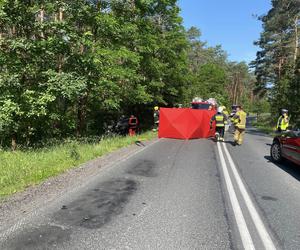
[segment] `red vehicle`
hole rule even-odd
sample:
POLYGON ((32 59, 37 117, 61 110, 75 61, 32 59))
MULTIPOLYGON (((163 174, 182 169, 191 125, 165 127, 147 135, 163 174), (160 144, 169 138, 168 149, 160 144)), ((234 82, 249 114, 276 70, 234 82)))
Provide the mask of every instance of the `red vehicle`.
POLYGON ((215 112, 217 104, 215 99, 213 98, 211 98, 207 100, 203 100, 202 98, 196 97, 192 100, 191 104, 191 108, 193 109, 202 110, 214 110, 215 112))
POLYGON ((193 102, 191 103, 192 109, 208 110, 209 110, 210 105, 212 109, 212 105, 210 103, 206 102, 193 102))
POLYGON ((298 165, 300 165, 300 130, 291 130, 293 131, 288 131, 285 133, 275 137, 273 141, 273 143, 270 150, 271 157, 274 162, 280 162, 284 159, 287 159, 297 164, 298 165))

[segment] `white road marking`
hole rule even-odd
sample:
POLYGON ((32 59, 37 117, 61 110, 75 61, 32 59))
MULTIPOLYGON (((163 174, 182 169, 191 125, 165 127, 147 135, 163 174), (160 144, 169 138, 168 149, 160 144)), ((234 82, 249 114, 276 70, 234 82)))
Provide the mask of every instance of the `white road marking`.
POLYGON ((230 176, 228 171, 223 153, 220 145, 218 141, 217 145, 220 159, 224 175, 225 181, 227 188, 230 200, 233 210, 236 221, 241 238, 244 248, 244 249, 249 250, 255 249, 252 239, 250 234, 244 217, 235 192, 230 176))
POLYGON ((223 144, 222 142, 224 150, 229 162, 232 171, 236 180, 241 193, 244 200, 248 209, 254 224, 261 239, 266 249, 271 250, 276 249, 276 248, 267 230, 252 201, 244 185, 235 165, 229 152, 224 142, 223 144))

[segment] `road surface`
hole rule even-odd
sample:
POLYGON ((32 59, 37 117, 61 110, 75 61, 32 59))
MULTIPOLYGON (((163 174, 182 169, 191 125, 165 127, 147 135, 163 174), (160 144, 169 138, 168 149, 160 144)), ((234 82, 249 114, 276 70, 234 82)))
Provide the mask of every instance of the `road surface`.
POLYGON ((216 143, 207 139, 186 141, 167 139, 161 139, 144 148, 129 158, 112 166, 102 169, 85 184, 66 193, 14 223, 0 226, 0 249, 151 249, 300 249, 300 170, 293 164, 276 165, 270 161, 269 150, 272 139, 250 129, 246 136, 244 145, 240 147, 231 145, 232 135, 228 134, 225 143, 216 143))

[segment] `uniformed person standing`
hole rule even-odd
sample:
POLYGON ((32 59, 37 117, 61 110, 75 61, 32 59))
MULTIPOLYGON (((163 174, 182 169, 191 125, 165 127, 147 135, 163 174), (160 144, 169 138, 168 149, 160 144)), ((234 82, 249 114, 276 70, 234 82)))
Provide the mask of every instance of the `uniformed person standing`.
POLYGON ((221 106, 223 110, 222 113, 223 111, 223 113, 227 118, 225 122, 225 132, 227 132, 229 128, 228 120, 229 116, 229 112, 227 110, 225 106, 221 106))
POLYGON ((242 145, 244 138, 245 131, 246 127, 246 120, 247 114, 244 112, 242 107, 241 106, 237 106, 237 111, 231 120, 233 123, 235 128, 234 137, 234 141, 235 145, 242 145))
POLYGON ((224 141, 224 136, 225 124, 227 120, 227 119, 226 115, 221 112, 223 111, 222 107, 219 107, 216 114, 211 118, 210 122, 210 126, 212 129, 212 124, 215 120, 216 124, 216 131, 219 135, 219 139, 220 141, 224 141))
POLYGON ((153 131, 157 131, 159 126, 159 114, 160 116, 159 108, 160 107, 156 106, 155 105, 153 114, 154 124, 153 131))
POLYGON ((288 110, 286 109, 282 109, 281 111, 281 115, 278 119, 277 126, 276 128, 278 132, 286 131, 288 129, 289 123, 288 110))

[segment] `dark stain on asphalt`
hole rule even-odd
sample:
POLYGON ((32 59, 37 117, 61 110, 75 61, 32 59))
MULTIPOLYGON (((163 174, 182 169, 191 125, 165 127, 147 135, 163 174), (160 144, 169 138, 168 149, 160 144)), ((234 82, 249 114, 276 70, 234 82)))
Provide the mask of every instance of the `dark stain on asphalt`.
POLYGON ((67 209, 57 211, 54 215, 54 220, 68 226, 78 226, 90 229, 96 229, 101 227, 110 221, 116 215, 121 213, 125 205, 129 201, 129 197, 137 190, 137 183, 133 180, 122 178, 116 179, 102 183, 98 186, 84 194, 74 201, 67 205, 67 209))
POLYGON ((279 199, 269 196, 262 196, 260 197, 264 200, 272 201, 276 201, 279 199))
POLYGON ((139 141, 135 141, 135 144, 140 147, 145 147, 146 146, 143 142, 139 141))
POLYGON ((155 165, 154 162, 153 162, 149 160, 141 160, 143 161, 138 161, 134 166, 127 171, 127 173, 134 175, 146 177, 156 177, 157 175, 154 170, 155 165))
POLYGON ((29 229, 17 235, 15 238, 11 239, 5 247, 5 249, 20 250, 46 249, 52 249, 66 241, 70 239, 71 231, 70 229, 62 229, 61 227, 48 225, 44 225, 36 228, 29 229))

